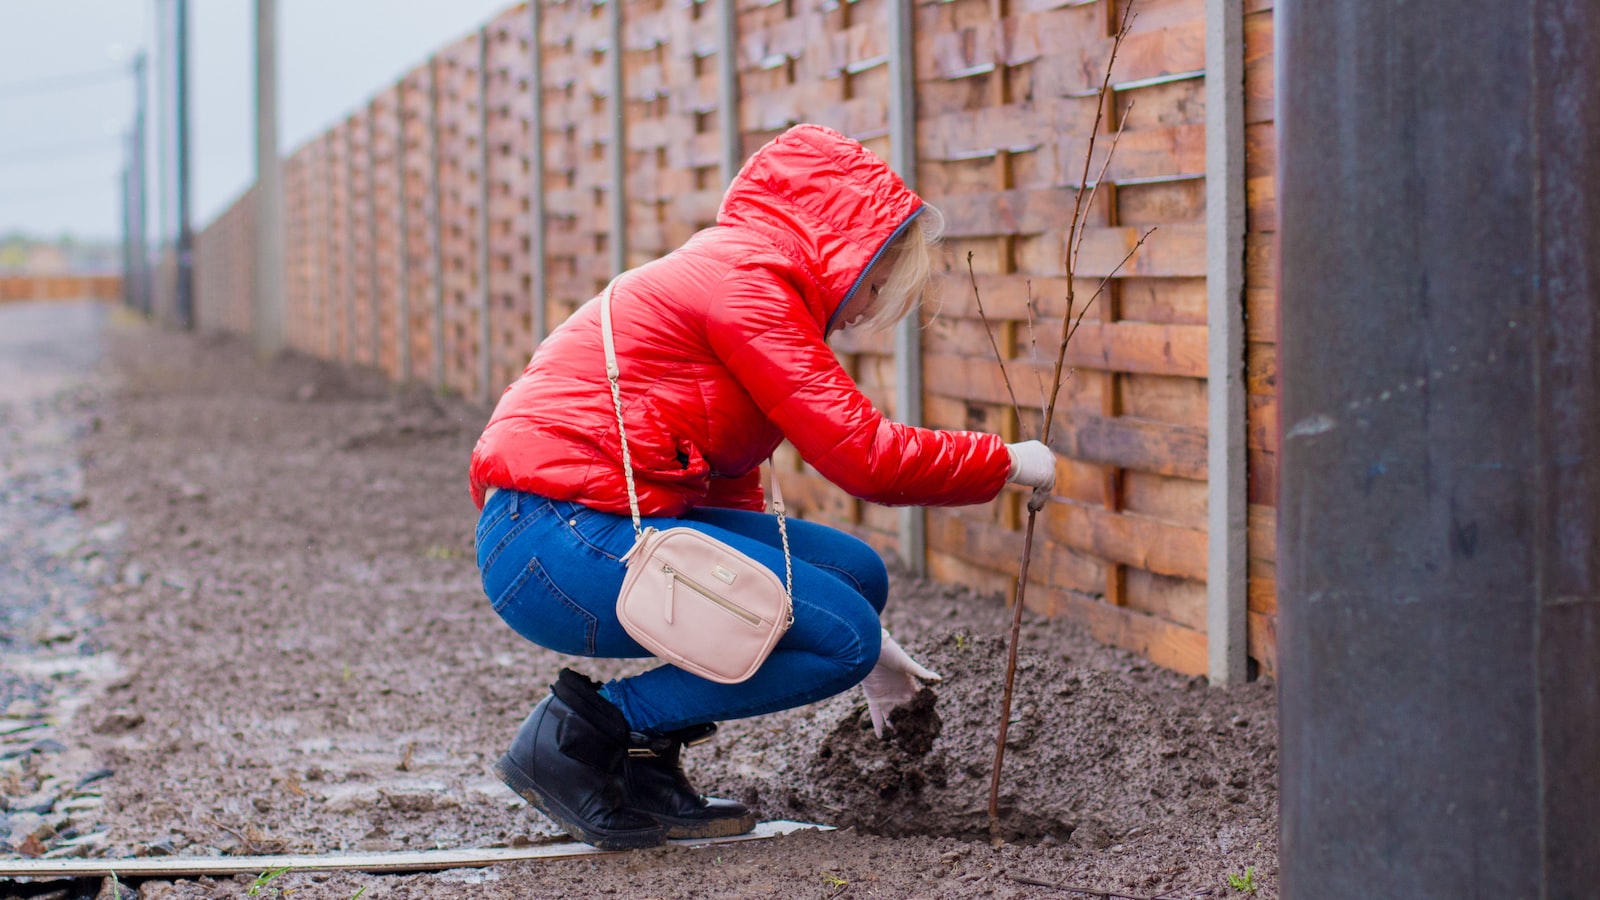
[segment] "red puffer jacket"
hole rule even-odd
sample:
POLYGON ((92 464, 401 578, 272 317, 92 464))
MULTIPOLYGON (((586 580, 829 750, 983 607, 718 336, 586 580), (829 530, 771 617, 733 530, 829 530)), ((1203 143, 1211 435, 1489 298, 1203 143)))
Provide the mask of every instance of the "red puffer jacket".
MULTIPOLYGON (((858 286, 870 262, 921 208, 921 201, 876 155, 830 129, 804 124, 786 132, 752 156, 727 192, 715 226, 698 233, 672 254, 622 275, 613 289, 612 308, 626 426, 641 509, 647 515, 678 515, 695 505, 762 509, 759 465, 785 437, 826 478, 856 497, 885 504, 956 505, 983 502, 997 495, 1008 475, 1009 457, 998 435, 907 427, 889 420, 859 391, 824 340, 831 316, 858 286)), ((540 345, 521 377, 506 389, 471 456, 471 494, 481 508, 486 486, 516 489, 624 515, 628 510, 614 410, 606 378, 598 302, 586 303, 540 345)))

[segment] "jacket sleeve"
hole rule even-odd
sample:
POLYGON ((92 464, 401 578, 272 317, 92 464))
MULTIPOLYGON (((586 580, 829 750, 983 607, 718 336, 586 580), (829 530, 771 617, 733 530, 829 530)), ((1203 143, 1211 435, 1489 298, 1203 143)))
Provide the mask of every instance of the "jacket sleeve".
POLYGON ((706 320, 711 347, 762 410, 807 461, 831 482, 858 498, 887 505, 965 505, 988 501, 999 493, 1009 472, 1009 457, 999 436, 980 432, 931 430, 893 422, 876 409, 842 368, 814 316, 793 287, 771 270, 752 266, 734 270, 712 297, 706 320))
POLYGON ((765 499, 761 481, 761 469, 757 467, 744 475, 733 478, 714 477, 710 479, 708 491, 704 499, 699 502, 699 506, 739 509, 761 512, 765 507, 765 499))

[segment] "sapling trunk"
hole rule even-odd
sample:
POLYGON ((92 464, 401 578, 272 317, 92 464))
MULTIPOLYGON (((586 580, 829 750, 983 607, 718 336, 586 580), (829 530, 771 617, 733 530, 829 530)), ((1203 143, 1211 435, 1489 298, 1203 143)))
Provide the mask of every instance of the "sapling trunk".
MULTIPOLYGON (((1078 307, 1076 303, 1075 283, 1086 218, 1099 185, 1104 179, 1126 120, 1126 114, 1113 136, 1112 142, 1092 187, 1088 179, 1097 138, 1108 102, 1115 102, 1108 89, 1115 60, 1132 22, 1132 2, 1125 6, 1097 96, 1097 112, 1086 150, 1082 177, 1075 193, 1073 215, 1064 246, 1067 290, 1066 305, 1051 383, 1045 399, 1039 440, 1049 445, 1058 394, 1071 372, 1065 366, 1067 350, 1090 306, 1106 289, 1112 280, 1155 229, 1151 228, 1142 233, 1131 249, 1101 281, 1087 302, 1078 307)), ((1000 782, 1011 713, 1026 589, 1038 509, 1030 497, 1021 559, 1015 592, 1000 717, 990 787, 988 814, 991 842, 1002 842, 999 805, 1000 782)), ((970 252, 967 259, 970 280, 976 304, 997 359, 1014 411, 1021 422, 1021 410, 1007 372, 1004 359, 985 314, 970 252)), ((1032 317, 1030 308, 1030 345, 1037 346, 1032 340, 1032 317)))

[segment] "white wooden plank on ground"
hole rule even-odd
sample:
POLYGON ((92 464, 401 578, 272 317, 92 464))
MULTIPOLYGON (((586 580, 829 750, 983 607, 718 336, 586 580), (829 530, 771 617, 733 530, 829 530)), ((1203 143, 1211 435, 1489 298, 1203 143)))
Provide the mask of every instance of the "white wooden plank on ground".
MULTIPOLYGON (((518 848, 466 848, 424 851, 255 856, 118 858, 0 860, 0 878, 21 877, 39 878, 108 876, 129 877, 171 877, 210 875, 253 874, 286 868, 292 871, 316 871, 413 872, 489 866, 497 863, 552 860, 620 852, 604 851, 583 843, 567 842, 518 848)), ((751 833, 730 837, 670 841, 674 845, 695 847, 772 838, 807 829, 834 830, 829 826, 783 820, 760 823, 751 833)))

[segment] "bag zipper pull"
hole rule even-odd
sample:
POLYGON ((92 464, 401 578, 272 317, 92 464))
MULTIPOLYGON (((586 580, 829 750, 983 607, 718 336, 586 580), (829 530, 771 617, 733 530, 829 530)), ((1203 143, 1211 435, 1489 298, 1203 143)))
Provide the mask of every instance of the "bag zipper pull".
POLYGON ((674 570, 668 565, 663 565, 662 571, 666 582, 666 598, 664 606, 664 620, 669 625, 673 623, 676 579, 674 570))

